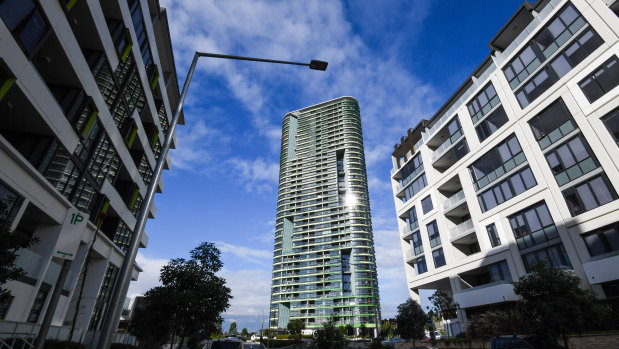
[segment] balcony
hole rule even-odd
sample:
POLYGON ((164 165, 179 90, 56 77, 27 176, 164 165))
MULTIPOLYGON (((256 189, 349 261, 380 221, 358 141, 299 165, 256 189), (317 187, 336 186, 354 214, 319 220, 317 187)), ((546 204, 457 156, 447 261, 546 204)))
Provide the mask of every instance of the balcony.
POLYGON ((436 149, 434 151, 431 157, 432 163, 434 163, 448 150, 459 140, 464 136, 462 129, 458 129, 457 131, 446 140, 436 149))
POLYGON ((588 280, 590 284, 598 284, 619 279, 619 270, 616 265, 619 265, 619 251, 615 251, 614 254, 601 255, 602 258, 596 257, 592 258, 592 260, 582 265, 588 280))
POLYGON ((412 235, 415 231, 419 230, 418 224, 418 220, 414 222, 406 225, 401 234, 402 239, 407 240, 407 241, 411 239, 412 235))
POLYGON ((423 247, 421 244, 420 246, 413 248, 413 246, 408 250, 407 250, 405 254, 407 264, 408 263, 413 263, 419 255, 423 253, 423 247))
MULTIPOLYGON (((443 202, 442 205, 444 214, 446 214, 454 209, 458 207, 462 204, 466 202, 465 199, 465 195, 463 190, 460 190, 460 191, 456 193, 443 202)), ((468 209, 467 212, 468 214, 468 209)))
POLYGON ((519 299, 514 292, 512 283, 506 281, 498 282, 475 287, 460 291, 454 294, 454 302, 464 309, 474 307, 505 302, 517 301, 519 299))
POLYGON ((457 225, 449 230, 450 241, 453 242, 458 241, 462 239, 475 232, 474 224, 472 220, 470 219, 457 225))

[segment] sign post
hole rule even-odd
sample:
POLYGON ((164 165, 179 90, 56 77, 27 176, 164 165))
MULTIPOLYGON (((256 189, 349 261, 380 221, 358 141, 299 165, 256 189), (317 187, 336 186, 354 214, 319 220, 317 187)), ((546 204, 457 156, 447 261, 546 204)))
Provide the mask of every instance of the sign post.
POLYGON ((53 252, 52 256, 63 259, 62 267, 54 288, 52 295, 35 342, 35 349, 43 349, 48 332, 65 282, 72 262, 75 258, 85 229, 88 221, 89 215, 74 208, 70 208, 66 216, 53 252))

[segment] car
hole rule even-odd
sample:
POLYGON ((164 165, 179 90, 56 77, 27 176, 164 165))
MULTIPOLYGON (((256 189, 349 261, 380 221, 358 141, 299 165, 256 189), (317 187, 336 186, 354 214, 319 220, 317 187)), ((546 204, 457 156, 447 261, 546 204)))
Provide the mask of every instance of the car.
POLYGON ((514 336, 498 336, 491 339, 491 344, 490 349, 532 349, 534 348, 529 342, 530 337, 512 335, 514 336))
POLYGON ((234 337, 224 338, 214 339, 206 343, 203 347, 203 349, 264 349, 263 345, 259 343, 248 343, 238 338, 234 337))

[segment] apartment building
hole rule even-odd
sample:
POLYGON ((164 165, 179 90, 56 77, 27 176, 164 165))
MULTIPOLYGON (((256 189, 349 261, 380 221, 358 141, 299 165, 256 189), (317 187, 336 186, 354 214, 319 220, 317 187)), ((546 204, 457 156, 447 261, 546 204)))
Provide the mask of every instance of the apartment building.
POLYGON ((337 325, 351 325, 357 334, 364 327, 370 332, 375 332, 380 315, 377 279, 364 151, 358 102, 353 97, 341 97, 286 114, 283 123, 271 295, 270 329, 286 329, 289 320, 301 319, 309 330, 319 328, 333 316, 337 325))
POLYGON ((600 297, 619 296, 619 142, 619 2, 612 0, 541 0, 534 4, 525 2, 490 42, 491 53, 432 117, 409 129, 393 152, 392 184, 410 297, 419 301, 419 289, 443 290, 463 309, 453 321, 466 322, 467 316, 517 300, 511 283, 530 272, 530 266, 540 261, 571 270, 582 279, 582 287, 591 289, 600 297))
MULTIPOLYGON (((74 0, 0 0, 0 187, 0 198, 6 203, 11 227, 36 237, 39 241, 27 249, 20 250, 16 265, 25 271, 25 276, 1 286, 11 291, 11 297, 0 305, 0 325, 4 331, 36 331, 46 312, 54 311, 51 335, 66 339, 71 326, 75 327, 74 340, 87 341, 90 333, 100 328, 106 307, 133 233, 137 215, 152 179, 156 162, 161 155, 162 142, 169 129, 173 109, 180 100, 166 12, 155 0, 78 1, 74 0), (49 303, 64 259, 73 259, 57 305, 50 308, 49 303)), ((132 276, 135 281, 141 269, 136 264, 132 276)), ((145 235, 140 242, 141 248, 147 245, 149 236, 145 235)), ((149 215, 154 218, 157 208, 152 206, 149 215)), ((163 181, 156 186, 159 193, 163 188, 163 181)))

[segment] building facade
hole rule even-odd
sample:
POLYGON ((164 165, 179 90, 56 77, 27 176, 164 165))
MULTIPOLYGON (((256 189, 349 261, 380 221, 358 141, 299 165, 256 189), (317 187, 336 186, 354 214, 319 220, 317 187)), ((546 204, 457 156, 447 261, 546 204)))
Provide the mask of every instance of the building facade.
POLYGON ((591 289, 600 297, 619 296, 619 157, 619 35, 618 2, 599 0, 540 0, 536 4, 524 3, 490 43, 491 53, 430 120, 423 120, 395 146, 391 176, 409 290, 412 298, 419 300, 419 289, 436 289, 447 292, 462 309, 457 320, 463 322, 472 314, 518 300, 511 283, 526 274, 537 261, 571 270, 582 279, 582 287, 591 289))
MULTIPOLYGON (((59 331, 51 330, 50 335, 68 336, 68 327, 75 326, 74 339, 88 340, 89 333, 99 329, 140 210, 167 132, 173 109, 180 100, 166 13, 155 0, 74 1, 5 0, 0 2, 0 179, 0 197, 7 207, 7 215, 12 228, 29 234, 39 240, 29 248, 20 250, 16 265, 25 271, 25 275, 2 286, 12 292, 10 299, 0 305, 0 317, 4 332, 19 327, 21 332, 36 329, 23 324, 40 324, 46 311, 54 311, 52 326, 64 326, 59 331), (64 259, 70 255, 73 260, 57 306, 50 308, 49 302, 64 259), (76 247, 73 253, 58 254, 67 243, 76 247), (69 225, 84 220, 81 230, 70 232, 69 225)), ((132 279, 137 279, 140 268, 135 264, 132 279)), ((139 245, 146 247, 149 237, 145 234, 139 245)), ((150 218, 155 217, 156 207, 151 206, 150 218)), ((164 186, 161 181, 156 185, 159 193, 164 186)))
POLYGON ((365 161, 359 107, 357 101, 351 97, 343 97, 288 113, 283 122, 272 281, 270 315, 270 329, 285 329, 290 320, 302 319, 308 329, 317 329, 332 317, 338 325, 351 325, 359 332, 362 326, 373 332, 380 317, 378 289, 365 161))

